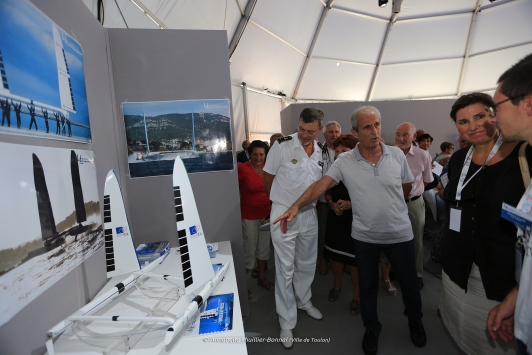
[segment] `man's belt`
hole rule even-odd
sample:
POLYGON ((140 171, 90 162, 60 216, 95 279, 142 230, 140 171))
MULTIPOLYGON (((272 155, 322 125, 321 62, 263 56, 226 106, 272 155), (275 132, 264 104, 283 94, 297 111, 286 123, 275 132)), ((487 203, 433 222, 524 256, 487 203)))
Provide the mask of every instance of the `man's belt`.
POLYGON ((422 196, 420 195, 416 196, 415 196, 409 199, 405 199, 405 202, 408 203, 412 201, 414 201, 420 198, 422 196))

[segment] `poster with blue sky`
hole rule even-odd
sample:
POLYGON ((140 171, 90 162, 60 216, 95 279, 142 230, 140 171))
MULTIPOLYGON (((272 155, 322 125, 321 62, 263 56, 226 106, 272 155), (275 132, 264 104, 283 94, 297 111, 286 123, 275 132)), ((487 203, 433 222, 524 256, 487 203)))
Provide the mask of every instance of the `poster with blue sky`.
POLYGON ((147 102, 128 102, 122 103, 126 136, 129 169, 131 178, 166 175, 172 175, 174 162, 177 156, 182 158, 188 173, 208 172, 234 169, 231 132, 230 103, 229 99, 213 99, 211 100, 194 100, 147 102))
POLYGON ((1 75, 0 92, 1 119, 0 132, 10 134, 18 134, 88 143, 91 142, 91 135, 84 73, 83 52, 80 44, 31 3, 27 0, 1 0, 0 5, 0 71, 1 75))

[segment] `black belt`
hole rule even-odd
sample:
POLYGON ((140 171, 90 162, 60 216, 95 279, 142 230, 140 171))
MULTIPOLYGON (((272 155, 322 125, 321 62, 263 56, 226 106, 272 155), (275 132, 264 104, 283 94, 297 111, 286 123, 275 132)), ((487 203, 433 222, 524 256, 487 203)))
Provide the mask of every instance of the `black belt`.
POLYGON ((420 198, 422 196, 420 195, 416 196, 415 196, 409 199, 405 199, 405 202, 408 203, 412 201, 414 201, 420 198))

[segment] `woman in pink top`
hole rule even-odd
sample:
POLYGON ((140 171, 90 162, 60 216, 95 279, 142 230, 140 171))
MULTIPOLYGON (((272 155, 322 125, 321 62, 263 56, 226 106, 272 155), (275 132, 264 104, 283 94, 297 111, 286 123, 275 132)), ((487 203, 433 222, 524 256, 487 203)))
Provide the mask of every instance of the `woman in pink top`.
MULTIPOLYGON (((269 258, 270 252, 270 233, 260 233, 259 229, 262 222, 270 215, 271 203, 265 189, 263 181, 263 169, 269 148, 265 143, 259 140, 255 140, 249 145, 248 150, 250 157, 250 161, 238 165, 238 175, 240 194, 242 224, 246 272, 248 272, 253 269, 256 259, 258 266, 258 284, 269 290, 273 290, 276 286, 266 279, 264 275, 266 262, 269 258)), ((248 298, 252 297, 251 293, 248 289, 248 298)))

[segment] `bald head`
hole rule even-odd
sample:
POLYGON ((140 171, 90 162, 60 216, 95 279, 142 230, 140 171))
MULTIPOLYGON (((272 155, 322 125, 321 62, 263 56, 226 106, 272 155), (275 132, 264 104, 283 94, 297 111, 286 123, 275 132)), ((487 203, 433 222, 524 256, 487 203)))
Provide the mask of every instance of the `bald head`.
POLYGON ((396 146, 403 150, 405 152, 409 150, 412 144, 413 140, 415 140, 416 134, 416 128, 412 123, 408 122, 404 122, 399 125, 396 130, 395 136, 396 146))

